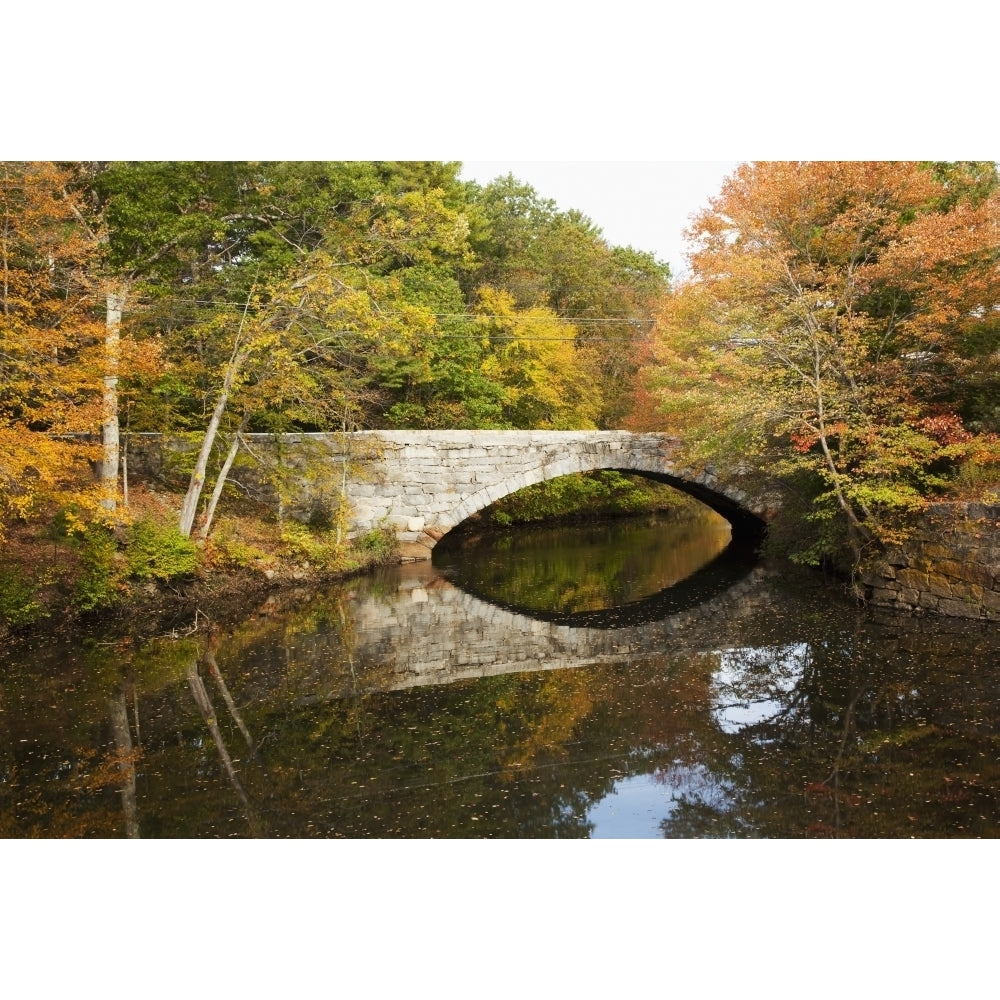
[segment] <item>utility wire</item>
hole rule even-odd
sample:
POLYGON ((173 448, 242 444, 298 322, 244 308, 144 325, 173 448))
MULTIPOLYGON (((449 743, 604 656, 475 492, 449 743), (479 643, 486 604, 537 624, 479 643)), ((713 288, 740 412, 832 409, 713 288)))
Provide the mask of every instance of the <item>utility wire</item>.
MULTIPOLYGON (((533 317, 518 313, 504 315, 463 312, 424 313, 434 319, 489 320, 509 320, 513 317, 520 319, 543 319, 547 321, 573 325, 588 324, 653 324, 653 319, 626 315, 603 317, 591 317, 587 316, 575 317, 556 315, 533 317)), ((204 300, 169 297, 171 298, 136 300, 136 304, 143 306, 154 312, 161 312, 156 307, 161 304, 174 305, 192 305, 213 308, 230 308, 243 310, 247 302, 234 302, 222 300, 204 300)), ((407 314, 398 310, 382 310, 383 315, 392 316, 403 316, 407 314)), ((183 318, 173 314, 168 314, 172 318, 183 318)))

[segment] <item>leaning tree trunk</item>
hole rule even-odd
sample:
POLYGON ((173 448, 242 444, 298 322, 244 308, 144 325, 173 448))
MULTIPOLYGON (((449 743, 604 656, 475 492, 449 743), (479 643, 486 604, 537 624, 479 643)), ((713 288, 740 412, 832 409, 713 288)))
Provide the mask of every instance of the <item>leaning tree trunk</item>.
POLYGON ((248 423, 249 413, 243 416, 240 426, 234 434, 230 447, 219 473, 207 508, 204 521, 199 532, 200 538, 207 538, 210 531, 216 507, 220 499, 225 483, 238 451, 242 434, 248 423))
POLYGON ((208 462, 223 415, 227 407, 234 382, 249 354, 249 348, 241 347, 245 322, 253 291, 252 290, 245 307, 215 408, 206 431, 180 514, 179 529, 182 535, 189 538, 204 485, 208 462))
POLYGON ((179 520, 179 530, 186 538, 190 536, 205 480, 208 462, 218 431, 222 416, 226 409, 239 358, 234 358, 227 370, 222 388, 203 440, 196 463, 182 507, 179 520))

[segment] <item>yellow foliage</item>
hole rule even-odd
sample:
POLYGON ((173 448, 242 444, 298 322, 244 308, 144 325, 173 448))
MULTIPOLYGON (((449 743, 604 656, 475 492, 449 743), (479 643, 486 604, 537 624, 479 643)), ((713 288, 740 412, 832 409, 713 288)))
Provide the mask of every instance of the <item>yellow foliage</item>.
POLYGON ((576 326, 561 320, 551 309, 539 306, 517 311, 512 295, 488 286, 480 290, 476 315, 484 346, 489 350, 482 364, 483 375, 504 387, 506 416, 515 427, 545 429, 593 429, 601 406, 600 391, 593 376, 583 364, 576 347, 576 326))
POLYGON ((87 270, 97 251, 95 239, 78 225, 71 194, 67 194, 68 175, 50 163, 0 163, 0 352, 0 538, 10 518, 27 518, 44 498, 89 509, 94 503, 88 461, 98 457, 92 447, 66 436, 94 430, 100 422, 103 326, 93 313, 96 291, 87 270))

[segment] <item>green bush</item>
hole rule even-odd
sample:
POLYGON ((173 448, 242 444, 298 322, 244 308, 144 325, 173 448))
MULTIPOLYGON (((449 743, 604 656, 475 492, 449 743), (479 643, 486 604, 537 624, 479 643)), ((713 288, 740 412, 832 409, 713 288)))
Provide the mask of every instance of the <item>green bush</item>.
POLYGON ((287 553, 293 558, 305 561, 321 569, 332 570, 341 568, 342 556, 341 547, 337 545, 335 535, 330 532, 311 530, 308 526, 295 521, 288 521, 282 526, 281 537, 287 553))
POLYGON ((121 588, 121 577, 116 558, 117 546, 113 532, 104 524, 91 524, 84 535, 80 552, 81 570, 75 589, 75 603, 83 612, 112 606, 116 601, 121 588))
POLYGON ((390 561, 397 552, 398 545, 396 535, 392 528, 384 525, 373 529, 355 541, 355 548, 366 555, 371 565, 381 565, 390 561))
POLYGON ((19 572, 12 567, 1 566, 0 571, 0 617, 12 628, 18 628, 32 623, 45 616, 44 608, 36 599, 36 590, 35 585, 24 580, 19 572))
POLYGON ((128 575, 139 580, 155 579, 165 581, 191 575, 198 566, 198 552, 196 546, 173 525, 165 526, 157 523, 149 517, 137 521, 129 528, 126 549, 126 560, 128 575))
POLYGON ((213 537, 214 548, 224 562, 230 566, 237 568, 249 568, 257 566, 259 562, 267 559, 267 554, 260 548, 244 541, 228 531, 220 530, 213 537))

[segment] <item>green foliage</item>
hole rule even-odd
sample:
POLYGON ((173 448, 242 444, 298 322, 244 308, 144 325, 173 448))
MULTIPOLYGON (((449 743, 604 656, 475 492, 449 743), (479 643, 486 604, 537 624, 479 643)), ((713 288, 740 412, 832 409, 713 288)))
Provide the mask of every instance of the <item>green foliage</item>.
POLYGON ((191 575, 198 566, 198 550, 192 541, 181 533, 176 526, 159 524, 151 518, 142 518, 129 527, 126 549, 126 562, 128 575, 139 580, 152 579, 166 581, 191 575))
POLYGON ((369 565, 383 565, 387 563, 394 557, 398 550, 398 544, 395 533, 389 526, 378 526, 357 539, 354 544, 355 550, 362 554, 369 565))
POLYGON ((122 570, 117 558, 117 544, 112 530, 99 522, 88 526, 83 536, 80 555, 81 571, 76 584, 74 598, 76 606, 82 611, 90 611, 113 606, 117 601, 123 589, 122 570))
POLYGON ((10 628, 19 628, 33 623, 46 616, 45 609, 37 599, 36 585, 24 579, 20 570, 7 566, 0 566, 0 616, 10 628))
POLYGON ((610 245, 594 222, 576 210, 560 211, 553 200, 542 198, 532 187, 509 175, 471 192, 471 207, 482 221, 470 237, 482 264, 473 276, 466 277, 468 297, 488 286, 511 295, 518 311, 547 308, 563 319, 579 319, 576 364, 584 369, 597 392, 596 425, 603 428, 618 427, 631 407, 632 383, 637 370, 641 339, 647 333, 670 278, 669 267, 647 252, 610 245))
POLYGON ((234 568, 245 569, 255 567, 267 559, 267 554, 261 549, 241 539, 234 533, 223 526, 219 526, 212 535, 212 543, 214 550, 225 564, 234 568))
POLYGON ((288 556, 324 570, 331 571, 343 568, 344 562, 344 550, 333 532, 313 529, 296 521, 288 521, 282 526, 281 540, 288 556))
POLYGON ((602 470, 594 472, 564 476, 532 485, 498 501, 488 509, 490 521, 499 526, 575 516, 594 516, 623 515, 677 507, 692 502, 672 488, 637 476, 629 476, 614 470, 602 470))

